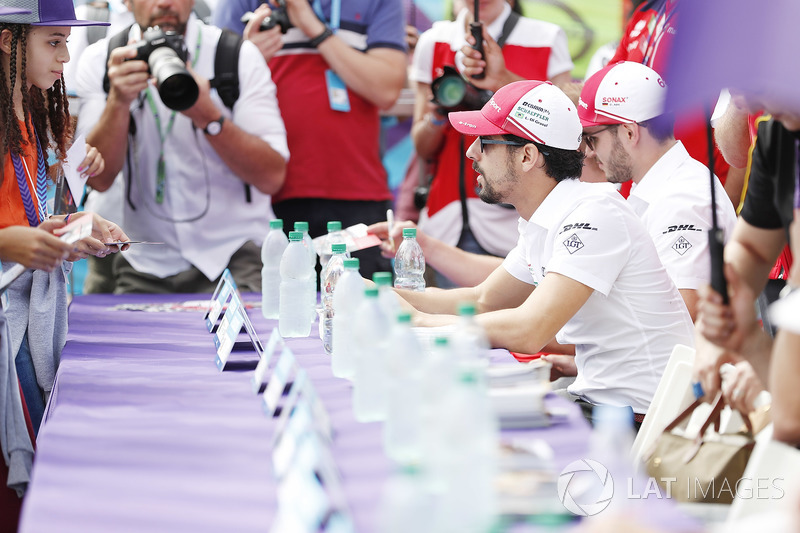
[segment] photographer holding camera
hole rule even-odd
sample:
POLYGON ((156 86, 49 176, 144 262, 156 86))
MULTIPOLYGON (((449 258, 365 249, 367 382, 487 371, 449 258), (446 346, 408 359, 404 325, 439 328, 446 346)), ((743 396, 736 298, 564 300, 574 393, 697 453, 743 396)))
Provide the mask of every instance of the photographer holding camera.
POLYGON ((163 246, 134 245, 114 262, 115 292, 211 292, 225 267, 229 268, 244 291, 260 291, 260 244, 268 229, 269 218, 273 218, 269 197, 283 185, 288 154, 284 125, 277 105, 275 86, 261 53, 251 43, 243 42, 238 52, 239 97, 230 105, 208 81, 216 76, 217 47, 222 47, 221 30, 204 24, 191 13, 194 0, 126 0, 137 22, 121 34, 129 45, 114 48, 118 35, 91 45, 82 55, 76 88, 83 102, 78 127, 104 156, 107 165, 102 173, 88 180, 91 187, 101 191, 108 188, 122 168, 126 182, 124 220, 132 240, 164 242, 163 246))
MULTIPOLYGON (((482 22, 482 55, 470 46, 477 43, 470 32, 476 26, 473 2, 457 14, 456 21, 438 21, 420 37, 415 51, 410 77, 416 84, 416 100, 411 134, 418 156, 432 165, 431 173, 433 178, 419 224, 427 234, 447 243, 472 252, 504 256, 516 245, 517 215, 513 210, 479 201, 476 189, 484 185, 464 155, 472 139, 462 137, 446 122, 449 111, 479 109, 493 92, 509 82, 522 79, 547 80, 557 83, 568 80, 572 65, 564 31, 558 25, 522 17, 513 12, 505 0, 481 1, 478 20, 482 22), (458 75, 446 67, 457 67, 458 75)), ((447 279, 437 275, 437 285, 452 286, 447 279)))
MULTIPOLYGON (((261 6, 262 0, 228 0, 217 5, 214 21, 220 26, 244 33, 245 38, 256 43, 268 62, 275 81, 292 157, 287 166, 286 184, 273 198, 274 211, 290 228, 297 220, 308 220, 311 237, 326 234, 328 220, 340 220, 344 227, 357 223, 371 224, 384 219, 392 197, 381 159, 379 109, 389 109, 396 101, 405 82, 407 61, 402 0, 272 0, 272 8, 261 6), (286 17, 289 25, 276 23, 272 28, 259 31, 268 17, 270 26, 278 17, 286 17), (240 18, 249 11, 255 13, 246 28, 240 18)), ((360 273, 366 277, 377 271, 388 270, 390 265, 375 246, 355 253, 361 262, 360 273)))

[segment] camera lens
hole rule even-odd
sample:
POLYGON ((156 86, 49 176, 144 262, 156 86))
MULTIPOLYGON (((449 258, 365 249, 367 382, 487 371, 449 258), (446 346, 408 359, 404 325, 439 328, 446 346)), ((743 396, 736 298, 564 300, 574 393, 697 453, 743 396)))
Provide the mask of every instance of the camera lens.
POLYGON ((194 79, 187 69, 184 62, 180 59, 175 51, 167 46, 161 46, 152 51, 148 60, 150 70, 155 78, 160 97, 164 104, 171 109, 181 111, 188 109, 196 102, 199 96, 199 89, 194 79))
POLYGON ((462 80, 460 76, 454 75, 452 76, 444 76, 439 79, 439 83, 433 88, 435 101, 445 108, 452 108, 457 106, 461 103, 465 96, 466 90, 466 83, 462 80))

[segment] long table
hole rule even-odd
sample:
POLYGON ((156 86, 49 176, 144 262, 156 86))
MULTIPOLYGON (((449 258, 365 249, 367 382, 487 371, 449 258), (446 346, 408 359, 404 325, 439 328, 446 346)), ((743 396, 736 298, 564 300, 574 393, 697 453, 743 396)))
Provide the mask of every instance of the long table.
MULTIPOLYGON (((219 372, 214 363, 215 347, 199 312, 151 312, 113 309, 120 304, 148 304, 208 298, 204 296, 88 295, 75 298, 70 307, 69 333, 44 423, 39 436, 32 480, 23 507, 20 532, 175 532, 268 531, 277 510, 276 486, 270 466, 271 444, 276 422, 263 414, 260 398, 249 387, 256 352, 233 352, 224 372, 219 372)), ((358 424, 353 415, 349 383, 333 376, 319 339, 313 335, 305 339, 286 339, 300 366, 304 368, 330 415, 335 434, 332 450, 356 532, 374 532, 383 484, 394 467, 382 450, 381 423, 358 424)), ((589 429, 576 407, 570 404, 567 419, 557 426, 527 432, 544 438, 556 452, 555 467, 559 469, 585 452, 589 429)), ((258 310, 250 310, 250 316, 263 342, 277 323, 263 319, 258 310)))

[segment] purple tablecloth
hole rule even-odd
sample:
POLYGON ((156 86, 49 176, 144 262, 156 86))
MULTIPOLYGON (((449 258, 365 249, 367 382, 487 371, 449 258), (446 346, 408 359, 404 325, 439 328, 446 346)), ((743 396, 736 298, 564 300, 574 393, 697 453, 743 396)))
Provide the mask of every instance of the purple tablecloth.
MULTIPOLYGON (((267 531, 276 513, 276 487, 271 470, 271 440, 276 422, 263 415, 260 398, 250 391, 251 369, 216 371, 213 338, 205 329, 201 312, 150 312, 110 310, 119 303, 145 303, 190 300, 192 296, 128 296, 96 295, 77 297, 70 307, 70 329, 49 407, 48 418, 40 433, 32 481, 24 503, 21 532, 174 532, 267 531)), ((329 412, 335 432, 332 452, 342 475, 343 488, 357 531, 373 532, 383 484, 393 465, 382 453, 380 424, 356 423, 351 409, 351 390, 346 381, 334 378, 318 337, 287 340, 329 412)), ((563 424, 534 432, 554 447, 559 469, 584 452, 589 430, 576 407, 563 424)), ((263 342, 277 322, 264 320, 257 311, 249 313, 263 342)), ((233 352, 228 364, 255 362, 256 352, 233 352)))

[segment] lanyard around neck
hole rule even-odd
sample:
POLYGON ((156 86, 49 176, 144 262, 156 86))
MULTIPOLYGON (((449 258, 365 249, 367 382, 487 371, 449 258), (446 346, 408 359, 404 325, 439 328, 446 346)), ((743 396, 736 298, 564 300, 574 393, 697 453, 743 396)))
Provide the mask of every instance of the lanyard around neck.
POLYGON ((47 218, 46 199, 46 188, 47 188, 44 156, 38 138, 34 132, 34 137, 36 137, 37 155, 37 164, 36 183, 34 188, 32 177, 23 158, 15 154, 11 153, 12 161, 27 219, 31 227, 36 227, 47 218), (38 212, 32 196, 32 191, 36 196, 36 202, 38 205, 38 212))
MULTIPOLYGON (((332 31, 335 32, 339 29, 341 16, 341 0, 332 0, 331 7, 331 19, 328 24, 332 31)), ((325 22, 325 18, 322 10, 321 1, 319 0, 314 0, 312 7, 319 19, 325 22)))
MULTIPOLYGON (((149 84, 145 92, 145 96, 156 123, 156 127, 160 141, 159 159, 157 164, 156 183, 155 199, 158 204, 163 204, 166 180, 165 154, 164 145, 173 128, 177 114, 176 110, 171 112, 167 123, 166 130, 162 129, 159 110, 155 97, 152 93, 152 88, 149 84)), ((202 28, 197 27, 197 39, 194 53, 191 58, 191 66, 194 67, 199 56, 202 38, 202 28)))

